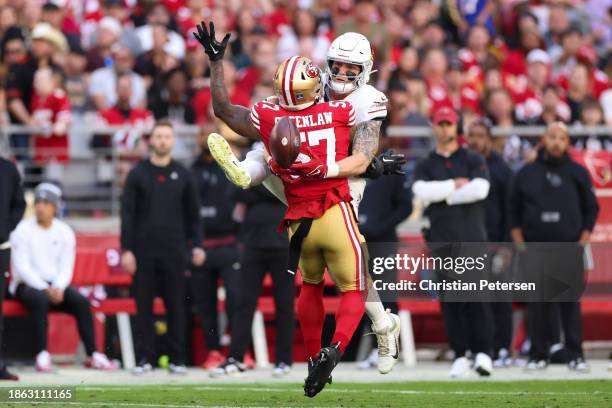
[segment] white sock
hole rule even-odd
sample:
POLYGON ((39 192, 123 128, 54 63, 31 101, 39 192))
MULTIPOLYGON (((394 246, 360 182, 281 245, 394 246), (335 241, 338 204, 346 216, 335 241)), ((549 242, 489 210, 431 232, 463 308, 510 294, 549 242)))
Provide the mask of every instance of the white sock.
POLYGON ((368 291, 368 295, 367 300, 365 305, 365 309, 366 313, 373 323, 373 327, 377 330, 381 330, 387 327, 390 327, 393 323, 387 313, 382 303, 376 290, 371 286, 368 291))
POLYGON ((251 181, 250 186, 252 187, 261 184, 268 175, 269 171, 265 160, 263 147, 256 146, 255 148, 247 153, 245 159, 241 162, 245 169, 251 177, 251 181))

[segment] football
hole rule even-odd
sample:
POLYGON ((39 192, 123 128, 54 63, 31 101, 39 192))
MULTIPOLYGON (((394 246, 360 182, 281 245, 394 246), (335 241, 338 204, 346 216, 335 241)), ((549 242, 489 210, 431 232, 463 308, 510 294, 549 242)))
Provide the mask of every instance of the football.
POLYGON ((295 122, 288 117, 282 117, 274 127, 271 133, 269 143, 269 147, 271 155, 280 166, 284 168, 289 168, 293 163, 299 154, 301 141, 299 132, 295 122))

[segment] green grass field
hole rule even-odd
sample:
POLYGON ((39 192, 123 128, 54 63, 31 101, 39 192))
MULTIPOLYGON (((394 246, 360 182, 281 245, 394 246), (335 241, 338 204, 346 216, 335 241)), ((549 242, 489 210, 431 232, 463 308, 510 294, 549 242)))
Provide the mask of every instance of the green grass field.
POLYGON ((4 407, 52 406, 81 407, 132 407, 172 407, 231 406, 309 407, 314 406, 375 407, 448 407, 452 408, 475 407, 589 407, 612 407, 612 382, 604 380, 569 381, 527 381, 495 382, 483 381, 453 382, 355 383, 340 383, 329 386, 314 399, 303 397, 300 384, 269 384, 265 383, 243 384, 239 383, 221 384, 142 386, 80 386, 76 388, 76 401, 68 403, 0 403, 4 407))

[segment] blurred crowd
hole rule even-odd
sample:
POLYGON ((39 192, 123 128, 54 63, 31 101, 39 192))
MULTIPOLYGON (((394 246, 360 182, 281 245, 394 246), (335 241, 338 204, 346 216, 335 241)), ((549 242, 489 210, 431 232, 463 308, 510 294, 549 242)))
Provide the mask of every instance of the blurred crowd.
MULTIPOLYGON (((12 123, 40 127, 42 135, 11 134, 11 144, 15 152, 27 147, 54 152, 36 155, 37 161, 68 159, 67 128, 85 115, 94 115, 97 125, 131 125, 136 129, 150 127, 154 119, 169 118, 173 123, 218 126, 227 138, 241 139, 215 120, 211 107, 208 60, 191 33, 200 20, 214 20, 219 38, 231 31, 231 52, 225 67, 225 78, 233 103, 247 105, 273 94, 272 77, 278 62, 290 55, 301 54, 323 67, 331 40, 347 30, 365 34, 373 45, 375 74, 371 83, 388 94, 391 104, 388 125, 426 125, 432 111, 446 105, 460 112, 466 129, 477 116, 487 115, 495 125, 508 127, 519 124, 547 124, 555 120, 587 127, 612 124, 612 94, 609 77, 612 73, 612 0, 533 0, 529 1, 457 0, 249 0, 243 1, 185 0, 0 0, 0 124, 12 123)), ((111 136, 95 138, 91 147, 116 147, 132 149, 138 145, 138 132, 121 132, 111 136)), ((498 148, 512 163, 528 143, 517 138, 500 139, 498 148)), ((602 137, 592 137, 574 142, 580 147, 612 150, 612 140, 602 137)))

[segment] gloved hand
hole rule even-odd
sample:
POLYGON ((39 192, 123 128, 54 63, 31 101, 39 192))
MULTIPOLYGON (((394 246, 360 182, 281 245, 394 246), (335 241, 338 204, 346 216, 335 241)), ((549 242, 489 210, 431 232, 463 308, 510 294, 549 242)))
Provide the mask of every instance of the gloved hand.
POLYGON ((327 177, 329 169, 325 162, 307 146, 305 153, 300 153, 295 162, 291 165, 290 169, 296 173, 305 177, 322 179, 327 177))
POLYGON ((405 171, 401 168, 406 162, 405 156, 402 154, 394 154, 393 151, 386 151, 371 161, 365 173, 360 176, 366 178, 375 179, 383 175, 405 175, 405 171))
POLYGON ((202 21, 197 27, 197 33, 193 32, 194 37, 200 42, 211 61, 217 61, 222 59, 224 55, 230 37, 230 33, 226 34, 221 42, 217 41, 215 37, 215 32, 214 23, 210 21, 210 30, 207 30, 205 23, 202 21))

